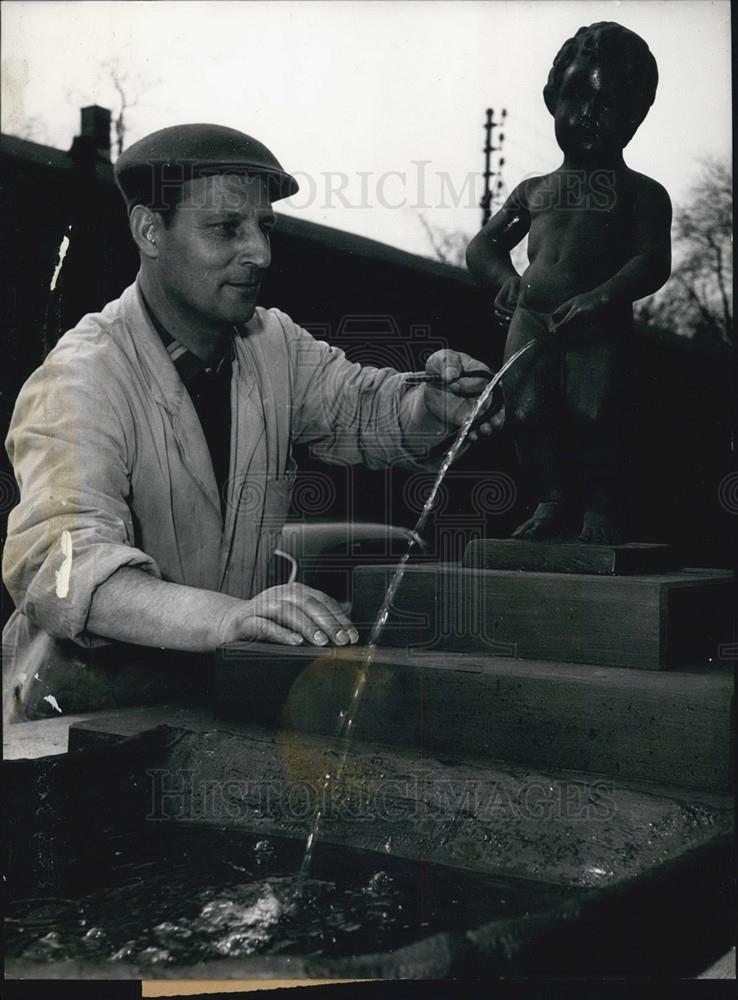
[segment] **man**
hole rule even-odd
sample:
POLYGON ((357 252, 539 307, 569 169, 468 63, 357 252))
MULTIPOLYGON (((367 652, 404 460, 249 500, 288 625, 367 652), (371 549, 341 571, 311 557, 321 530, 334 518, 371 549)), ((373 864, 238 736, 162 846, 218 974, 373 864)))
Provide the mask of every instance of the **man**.
MULTIPOLYGON (((428 361, 427 370, 441 375, 444 384, 405 386, 402 374, 351 364, 341 351, 316 340, 279 310, 256 308, 260 280, 271 259, 269 233, 275 221, 271 203, 297 191, 297 184, 263 145, 238 131, 213 125, 186 125, 160 130, 130 147, 116 162, 116 179, 128 205, 131 231, 142 261, 136 282, 98 314, 87 315, 59 343, 24 386, 17 401, 7 445, 21 491, 21 502, 11 513, 4 562, 5 580, 17 608, 6 629, 4 679, 6 717, 28 717, 91 707, 127 699, 110 688, 117 673, 106 653, 145 647, 201 653, 238 638, 313 645, 356 643, 359 635, 340 606, 328 596, 298 584, 268 587, 268 567, 288 510, 295 471, 292 444, 309 443, 314 453, 329 462, 429 468, 428 453, 448 438, 467 415, 486 380, 462 377, 464 370, 483 367, 463 354, 441 350, 428 361)), ((148 682, 145 664, 138 680, 148 682)))

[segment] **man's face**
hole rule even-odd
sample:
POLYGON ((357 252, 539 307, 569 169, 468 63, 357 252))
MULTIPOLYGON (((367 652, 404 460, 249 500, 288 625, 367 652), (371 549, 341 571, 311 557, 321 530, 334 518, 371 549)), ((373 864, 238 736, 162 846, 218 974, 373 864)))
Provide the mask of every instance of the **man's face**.
POLYGON ((577 57, 564 73, 555 107, 555 129, 557 141, 565 153, 602 156, 619 153, 627 143, 634 131, 632 100, 624 90, 612 69, 597 58, 577 57))
POLYGON ((221 175, 193 179, 185 184, 182 197, 168 226, 159 226, 157 233, 157 270, 162 289, 179 310, 189 313, 195 322, 234 324, 245 323, 252 317, 263 273, 271 262, 270 233, 275 221, 265 180, 257 176, 221 175))

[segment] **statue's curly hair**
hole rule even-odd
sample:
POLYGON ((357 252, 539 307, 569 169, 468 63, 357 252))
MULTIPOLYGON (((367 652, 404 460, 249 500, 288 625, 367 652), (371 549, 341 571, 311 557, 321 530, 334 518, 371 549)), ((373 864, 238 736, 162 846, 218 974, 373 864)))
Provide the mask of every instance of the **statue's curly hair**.
POLYGON ((654 101, 658 80, 657 64, 647 44, 639 35, 615 22, 598 22, 579 29, 574 36, 564 43, 555 58, 543 94, 547 108, 553 115, 564 72, 578 55, 589 55, 609 62, 617 71, 624 86, 628 89, 634 104, 634 131, 640 125, 654 101))

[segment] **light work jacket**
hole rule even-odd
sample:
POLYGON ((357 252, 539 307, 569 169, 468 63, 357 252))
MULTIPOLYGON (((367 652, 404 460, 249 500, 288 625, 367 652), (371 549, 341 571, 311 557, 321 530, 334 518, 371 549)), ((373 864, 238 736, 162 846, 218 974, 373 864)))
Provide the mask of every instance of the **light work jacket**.
POLYGON ((64 336, 19 392, 6 444, 20 490, 20 503, 11 511, 3 563, 4 579, 17 608, 4 630, 3 694, 6 720, 100 708, 135 699, 135 686, 154 683, 144 659, 136 681, 103 653, 108 641, 86 631, 93 592, 121 567, 135 567, 161 579, 248 599, 268 586, 268 567, 289 509, 296 470, 292 445, 307 442, 316 456, 331 463, 428 469, 437 465, 425 457, 449 432, 419 404, 420 387, 406 388, 399 373, 349 362, 342 351, 314 338, 278 309, 257 309, 251 322, 234 332, 230 466, 224 515, 203 431, 190 398, 144 308, 137 282, 97 314, 88 314, 64 336))

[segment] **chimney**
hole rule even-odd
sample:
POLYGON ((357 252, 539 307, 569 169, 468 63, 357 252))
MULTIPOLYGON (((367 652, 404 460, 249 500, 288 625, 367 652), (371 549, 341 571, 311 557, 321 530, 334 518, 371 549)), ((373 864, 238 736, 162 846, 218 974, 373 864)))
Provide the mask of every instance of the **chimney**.
POLYGON ((111 147, 110 135, 111 121, 111 113, 109 109, 96 105, 92 105, 81 109, 81 126, 80 135, 85 141, 85 145, 92 146, 100 159, 110 161, 111 147))

